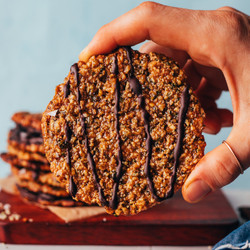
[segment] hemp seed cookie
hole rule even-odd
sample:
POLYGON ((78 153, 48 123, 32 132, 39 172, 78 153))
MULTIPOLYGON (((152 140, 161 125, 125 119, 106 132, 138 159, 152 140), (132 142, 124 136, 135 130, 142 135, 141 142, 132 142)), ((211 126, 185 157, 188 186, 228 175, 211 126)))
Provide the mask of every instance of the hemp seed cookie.
POLYGON ((202 135, 204 112, 200 105, 191 88, 187 85, 184 73, 174 61, 162 55, 154 53, 144 54, 127 47, 123 47, 110 54, 93 56, 85 63, 80 61, 70 67, 70 72, 64 82, 56 87, 55 95, 45 111, 42 120, 42 128, 45 151, 52 170, 60 181, 64 183, 68 191, 74 199, 82 201, 88 204, 96 203, 105 207, 108 213, 116 215, 133 215, 171 197, 182 185, 192 170, 204 154, 205 143, 202 135))
POLYGON ((11 171, 16 177, 17 178, 21 180, 32 181, 39 182, 37 183, 45 184, 49 185, 53 187, 57 187, 64 188, 64 184, 60 182, 59 183, 53 173, 30 169, 25 168, 13 165, 11 165, 11 171))
POLYGON ((34 202, 43 205, 49 205, 58 206, 69 207, 82 206, 86 205, 84 203, 75 201, 68 196, 69 197, 60 197, 52 195, 47 193, 37 192, 30 191, 29 189, 17 185, 17 188, 22 198, 30 202, 34 202))
POLYGON ((49 164, 45 156, 41 128, 41 114, 35 114, 27 112, 17 112, 12 117, 13 122, 14 120, 16 126, 9 131, 8 136, 8 152, 1 153, 0 156, 4 161, 10 164, 11 169, 11 173, 15 176, 17 188, 21 197, 25 200, 31 201, 38 205, 42 204, 43 205, 70 206, 82 206, 87 204, 73 200, 65 190, 64 184, 57 181, 53 173, 51 173, 49 164))
POLYGON ((47 184, 43 184, 36 181, 28 180, 22 180, 16 177, 16 182, 18 186, 25 188, 33 192, 40 192, 48 194, 59 197, 68 197, 68 193, 63 189, 59 187, 57 187, 51 186, 47 184))
POLYGON ((22 150, 18 147, 15 147, 9 144, 7 148, 9 154, 17 156, 20 160, 33 161, 38 161, 44 163, 44 164, 48 164, 48 162, 44 154, 39 153, 35 152, 31 152, 22 150))
POLYGON ((38 171, 50 171, 50 166, 48 162, 46 163, 41 162, 37 161, 26 160, 18 158, 16 155, 11 154, 7 152, 5 152, 0 154, 0 158, 7 163, 8 163, 11 165, 13 165, 21 167, 38 171))
POLYGON ((20 112, 18 112, 14 114, 13 115, 11 118, 15 123, 20 125, 21 127, 26 128, 33 128, 33 130, 37 132, 41 132, 41 122, 42 114, 40 113, 21 112, 20 112))
POLYGON ((44 154, 43 139, 42 140, 41 127, 41 120, 42 116, 40 113, 34 114, 27 112, 17 112, 12 116, 12 120, 16 123, 16 127, 14 128, 9 131, 8 140, 8 144, 23 151, 26 151, 39 153, 44 154))

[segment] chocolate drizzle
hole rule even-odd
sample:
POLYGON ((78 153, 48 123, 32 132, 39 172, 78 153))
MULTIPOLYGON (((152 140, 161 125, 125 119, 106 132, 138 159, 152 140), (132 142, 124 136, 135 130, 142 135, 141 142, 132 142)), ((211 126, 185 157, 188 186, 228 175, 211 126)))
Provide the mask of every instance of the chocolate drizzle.
POLYGON ((77 187, 73 179, 73 177, 74 176, 70 175, 69 182, 69 192, 72 197, 76 197, 75 196, 77 192, 77 187))
POLYGON ((28 145, 33 144, 39 145, 43 144, 43 140, 42 136, 41 131, 37 131, 37 130, 31 127, 24 127, 21 125, 17 123, 15 128, 10 130, 10 132, 9 139, 15 141, 19 143, 23 143, 28 145))
MULTIPOLYGON (((67 146, 66 153, 66 161, 70 169, 71 169, 72 165, 71 164, 71 160, 70 145, 70 141, 72 133, 72 132, 67 122, 66 122, 64 127, 65 131, 66 140, 65 141, 67 146)), ((75 196, 77 192, 77 189, 76 184, 75 184, 72 176, 70 174, 69 181, 69 192, 72 197, 76 197, 75 196)))
POLYGON ((177 131, 178 135, 176 145, 174 151, 174 165, 173 170, 170 181, 170 187, 168 191, 165 196, 165 199, 172 197, 174 193, 174 184, 176 180, 177 169, 179 165, 179 159, 182 152, 182 146, 185 128, 184 127, 185 120, 190 98, 189 93, 189 88, 187 87, 186 86, 181 96, 180 104, 180 108, 178 118, 178 126, 177 131))
POLYGON ((17 184, 16 185, 16 186, 22 197, 23 197, 31 201, 39 201, 39 200, 52 202, 57 201, 71 201, 72 203, 72 205, 74 205, 73 200, 69 197, 65 197, 55 196, 47 193, 37 192, 33 192, 24 187, 22 187, 17 184))
MULTIPOLYGON (((104 194, 102 189, 99 183, 99 179, 97 174, 95 162, 94 162, 92 154, 89 147, 88 139, 86 130, 85 119, 82 111, 80 102, 81 100, 81 95, 79 87, 80 83, 79 80, 78 71, 79 71, 77 63, 76 63, 71 66, 70 70, 71 74, 73 74, 75 82, 77 87, 76 91, 76 95, 78 104, 79 111, 83 137, 84 137, 84 143, 87 153, 87 159, 91 170, 93 175, 94 182, 98 189, 99 194, 99 198, 102 205, 107 206, 107 203, 104 197, 104 194)), ((72 176, 70 176, 70 183, 69 187, 70 189, 70 193, 74 194, 75 195, 77 191, 77 188, 72 176)), ((68 156, 70 162, 70 155, 69 157, 68 156)), ((66 131, 65 129, 65 133, 67 133, 66 131)))
MULTIPOLYGON (((118 162, 116 174, 114 181, 112 197, 109 203, 110 208, 115 209, 116 209, 118 204, 117 198, 117 194, 120 178, 121 180, 122 174, 122 157, 121 142, 121 138, 119 132, 120 128, 119 123, 119 115, 120 107, 119 103, 120 95, 120 84, 118 79, 116 79, 115 90, 115 104, 114 108, 115 120, 115 128, 117 136, 116 138, 118 144, 117 161, 118 162)), ((113 74, 117 74, 118 72, 117 58, 118 57, 114 56, 111 73, 113 74)))
MULTIPOLYGON (((144 125, 146 136, 146 143, 145 147, 147 152, 146 156, 146 160, 144 168, 144 172, 147 179, 148 186, 153 198, 157 201, 161 201, 171 197, 174 192, 174 186, 176 179, 177 171, 179 164, 179 159, 182 152, 182 146, 184 134, 184 125, 189 104, 189 88, 186 86, 181 96, 180 105, 180 109, 178 117, 178 124, 177 133, 178 133, 176 145, 174 151, 174 164, 172 173, 170 180, 169 188, 164 197, 159 197, 156 193, 150 171, 150 162, 152 155, 152 148, 153 140, 150 133, 150 122, 149 120, 150 116, 146 109, 145 99, 142 93, 142 87, 135 75, 132 62, 131 47, 124 47, 127 54, 127 59, 131 67, 128 77, 129 84, 132 91, 137 97, 137 99, 144 125)), ((120 104, 119 106, 120 94, 120 83, 118 79, 116 79, 115 90, 115 103, 114 107, 116 138, 118 144, 117 161, 117 169, 114 181, 112 196, 108 203, 104 197, 104 193, 99 182, 95 163, 91 152, 89 146, 85 121, 81 107, 81 95, 79 87, 80 81, 79 83, 78 67, 77 63, 71 66, 70 71, 73 75, 76 83, 76 95, 78 104, 83 140, 87 154, 87 160, 92 173, 94 182, 98 190, 100 202, 104 206, 108 206, 113 209, 116 209, 118 205, 117 195, 119 183, 122 176, 122 156, 120 131, 119 118, 120 104)), ((67 123, 65 126, 65 131, 67 147, 67 164, 71 167, 70 147, 69 143, 72 133, 67 123)), ((71 175, 69 181, 69 192, 74 197, 77 192, 77 187, 71 175)), ((113 62, 111 66, 111 74, 117 75, 118 73, 117 55, 115 54, 113 58, 113 62)), ((68 81, 63 88, 65 98, 67 98, 70 93, 70 81, 68 81)))
POLYGON ((181 154, 182 144, 184 133, 184 124, 186 116, 187 109, 189 104, 189 98, 188 87, 185 87, 181 97, 181 105, 179 113, 178 122, 178 134, 176 146, 174 150, 174 165, 172 174, 170 180, 170 186, 167 192, 164 197, 160 197, 156 194, 150 172, 150 161, 152 154, 152 145, 153 141, 150 133, 149 114, 145 108, 145 99, 142 94, 142 89, 140 84, 138 80, 135 76, 131 58, 131 50, 129 47, 125 47, 127 54, 127 58, 129 63, 131 67, 130 71, 129 80, 130 86, 132 90, 137 96, 138 103, 140 108, 144 123, 144 126, 146 134, 146 145, 147 155, 144 170, 145 175, 147 179, 148 185, 151 193, 153 197, 156 201, 160 201, 164 200, 173 196, 174 190, 174 185, 176 180, 176 176, 177 170, 179 163, 179 158, 181 154))
POLYGON ((116 55, 115 55, 114 54, 113 61, 111 68, 111 73, 117 75, 118 73, 117 57, 116 55))
MULTIPOLYGON (((65 130, 65 138, 66 136, 65 142, 67 147, 66 150, 66 162, 70 169, 70 171, 72 166, 71 161, 71 154, 70 152, 71 146, 70 142, 72 134, 72 130, 71 130, 69 125, 67 121, 65 121, 64 132, 65 130)), ((69 181, 69 192, 72 197, 76 197, 75 196, 77 192, 77 188, 76 184, 75 184, 72 176, 70 174, 69 181)), ((68 80, 66 84, 63 86, 64 98, 66 98, 69 96, 70 92, 70 80, 68 80)))
POLYGON ((170 178, 169 184, 169 188, 167 192, 164 196, 165 197, 158 197, 158 201, 161 201, 172 197, 174 193, 174 186, 176 179, 177 171, 179 164, 179 159, 182 152, 182 146, 185 128, 184 127, 185 120, 190 98, 189 93, 189 88, 187 87, 186 86, 181 96, 180 104, 180 108, 178 116, 178 120, 177 135, 178 135, 176 145, 174 149, 174 164, 172 174, 170 178))
POLYGON ((145 166, 144 168, 144 172, 147 179, 148 185, 151 193, 154 198, 154 199, 159 200, 157 194, 156 196, 155 190, 153 186, 152 179, 150 173, 150 162, 152 154, 152 145, 153 141, 150 133, 149 114, 145 108, 145 99, 143 95, 142 94, 142 89, 141 85, 138 80, 135 76, 134 73, 134 69, 132 64, 131 55, 131 49, 127 47, 125 47, 127 54, 127 58, 130 65, 131 66, 129 78, 129 83, 132 90, 137 96, 138 103, 141 111, 142 117, 144 122, 144 126, 146 134, 146 149, 147 153, 145 166))
POLYGON ((70 146, 70 141, 72 133, 72 132, 67 122, 65 124, 64 130, 65 128, 65 133, 66 139, 65 141, 67 146, 66 157, 66 161, 68 165, 70 168, 71 170, 71 161, 70 146))
POLYGON ((67 98, 70 93, 70 80, 67 81, 67 82, 63 87, 64 94, 64 98, 67 98))

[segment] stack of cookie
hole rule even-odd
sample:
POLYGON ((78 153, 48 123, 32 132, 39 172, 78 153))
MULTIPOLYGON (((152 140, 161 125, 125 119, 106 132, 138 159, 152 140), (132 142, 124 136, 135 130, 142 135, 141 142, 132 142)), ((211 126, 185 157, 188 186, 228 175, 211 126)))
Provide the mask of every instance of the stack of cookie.
POLYGON ((58 182, 54 176, 50 171, 50 166, 45 156, 42 136, 41 131, 41 114, 33 114, 26 112, 18 112, 13 115, 12 119, 16 124, 15 128, 10 130, 8 136, 8 152, 0 154, 3 160, 11 165, 11 173, 15 176, 17 189, 22 197, 27 200, 37 202, 44 205, 50 205, 69 206, 82 205, 83 203, 74 201, 65 190, 64 184, 58 182))

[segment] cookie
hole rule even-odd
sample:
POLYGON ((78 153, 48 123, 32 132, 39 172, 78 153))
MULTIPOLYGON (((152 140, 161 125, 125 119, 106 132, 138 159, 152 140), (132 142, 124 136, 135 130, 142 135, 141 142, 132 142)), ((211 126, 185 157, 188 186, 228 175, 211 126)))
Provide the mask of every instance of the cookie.
POLYGON ((57 206, 62 206, 66 207, 71 206, 81 206, 85 205, 84 203, 75 201, 66 193, 64 184, 57 181, 50 169, 50 167, 44 153, 43 141, 41 131, 41 114, 34 114, 27 112, 18 112, 11 117, 16 124, 15 128, 11 129, 8 134, 8 153, 2 153, 0 156, 4 161, 10 164, 12 174, 16 177, 17 188, 21 197, 26 200, 34 202, 34 204, 50 205, 57 206))
POLYGON ((8 136, 8 144, 23 151, 27 151, 40 153, 44 154, 43 139, 42 140, 41 127, 41 114, 32 114, 28 112, 19 112, 17 113, 16 113, 12 116, 12 120, 16 123, 16 127, 10 130, 8 136))
POLYGON ((42 137, 41 132, 38 132, 35 130, 28 128, 21 127, 21 126, 17 124, 15 128, 10 130, 8 136, 8 144, 14 147, 16 147, 23 151, 35 152, 39 153, 44 154, 44 150, 43 141, 42 137))
POLYGON ((71 197, 61 197, 55 196, 48 194, 40 192, 33 192, 25 188, 18 185, 16 185, 21 197, 26 200, 44 205, 60 206, 67 207, 84 206, 85 204, 81 202, 74 201, 71 197))
POLYGON ((59 197, 67 197, 69 196, 67 192, 63 188, 59 187, 55 187, 45 184, 40 183, 36 181, 28 180, 22 180, 15 176, 16 178, 16 182, 18 186, 25 188, 33 192, 37 192, 36 193, 40 192, 48 194, 59 197))
POLYGON ((69 75, 65 78, 64 82, 56 87, 55 95, 45 111, 42 120, 42 128, 45 151, 52 170, 56 175, 59 181, 65 183, 67 190, 75 199, 89 204, 96 203, 105 207, 108 213, 118 215, 133 215, 171 197, 182 185, 192 170, 204 154, 205 141, 202 135, 204 112, 200 105, 191 88, 187 85, 184 73, 174 61, 162 55, 154 53, 144 54, 126 47, 106 55, 99 55, 91 57, 87 63, 79 62, 71 66, 69 75))
POLYGON ((17 156, 20 160, 33 161, 37 161, 41 162, 45 164, 48 164, 48 162, 44 154, 40 154, 38 151, 38 153, 34 152, 25 151, 18 147, 19 146, 15 147, 9 144, 7 148, 8 148, 8 152, 9 154, 17 156))
POLYGON ((8 163, 11 165, 17 166, 19 167, 31 169, 37 171, 50 171, 50 166, 47 161, 47 163, 45 163, 37 161, 26 160, 20 159, 15 155, 8 153, 1 153, 0 156, 1 159, 7 163, 8 163))
POLYGON ((37 131, 41 131, 41 122, 42 114, 40 113, 21 112, 20 112, 16 112, 11 118, 14 122, 22 127, 26 127, 33 128, 33 130, 37 131))
POLYGON ((31 181, 29 180, 34 181, 42 184, 46 184, 51 186, 56 187, 64 188, 64 184, 59 182, 58 182, 53 173, 36 170, 29 169, 20 167, 19 166, 11 165, 11 171, 18 179, 22 180, 31 181))

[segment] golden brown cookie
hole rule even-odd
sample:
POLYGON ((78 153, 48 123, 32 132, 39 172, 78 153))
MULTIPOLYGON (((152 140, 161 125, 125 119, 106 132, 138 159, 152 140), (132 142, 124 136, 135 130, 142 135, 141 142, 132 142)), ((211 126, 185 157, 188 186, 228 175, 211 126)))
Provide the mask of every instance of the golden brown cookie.
POLYGON ((37 170, 46 171, 50 171, 50 166, 47 161, 47 163, 45 163, 37 161, 26 160, 20 159, 15 155, 8 153, 1 153, 0 156, 2 159, 4 161, 10 164, 10 165, 14 165, 17 166, 34 170, 39 171, 37 170))
POLYGON ((14 155, 21 160, 33 161, 37 161, 41 162, 45 164, 48 164, 48 162, 44 154, 39 153, 24 151, 17 147, 15 147, 9 144, 8 147, 8 153, 12 155, 14 155))
POLYGON ((8 136, 8 144, 14 147, 21 149, 19 150, 33 152, 43 154, 45 153, 44 150, 43 142, 41 134, 40 133, 40 137, 36 138, 30 138, 28 142, 28 140, 22 140, 18 139, 13 136, 14 132, 17 129, 11 129, 8 136))
POLYGON ((48 194, 59 197, 65 197, 69 196, 65 189, 60 187, 55 187, 45 184, 40 183, 35 181, 29 180, 22 180, 15 176, 16 178, 16 182, 18 186, 25 188, 33 192, 37 192, 36 193, 40 192, 48 194))
POLYGON ((62 197, 54 196, 50 194, 39 192, 33 192, 23 187, 17 185, 17 188, 20 194, 20 195, 23 199, 43 205, 61 206, 66 207, 84 206, 87 205, 81 202, 74 201, 70 196, 66 197, 62 197))
POLYGON ((12 117, 13 120, 16 124, 15 128, 14 128, 9 131, 8 138, 8 144, 14 147, 18 148, 23 151, 27 151, 40 153, 44 154, 43 139, 42 140, 41 127, 41 114, 34 114, 26 112, 18 112, 20 113, 15 113, 12 117))
POLYGON ((49 185, 53 187, 57 187, 64 188, 64 184, 59 182, 58 182, 53 173, 36 170, 29 169, 20 167, 19 166, 11 165, 11 171, 17 178, 21 180, 32 181, 39 182, 37 183, 45 184, 49 185))
POLYGON ((58 180, 64 183, 69 193, 76 199, 89 204, 96 203, 105 207, 108 213, 119 215, 135 214, 173 196, 174 192, 180 188, 189 174, 204 154, 205 141, 202 135, 204 112, 201 107, 191 88, 187 85, 184 73, 174 61, 162 55, 154 53, 144 54, 126 47, 106 55, 99 55, 91 57, 87 63, 79 62, 71 66, 70 72, 63 83, 56 87, 55 95, 43 115, 42 122, 42 128, 46 155, 58 180))
POLYGON ((25 112, 18 112, 14 114, 11 119, 17 124, 21 125, 23 127, 28 127, 32 128, 37 131, 41 131, 41 122, 42 114, 38 113, 37 114, 33 113, 25 112))

